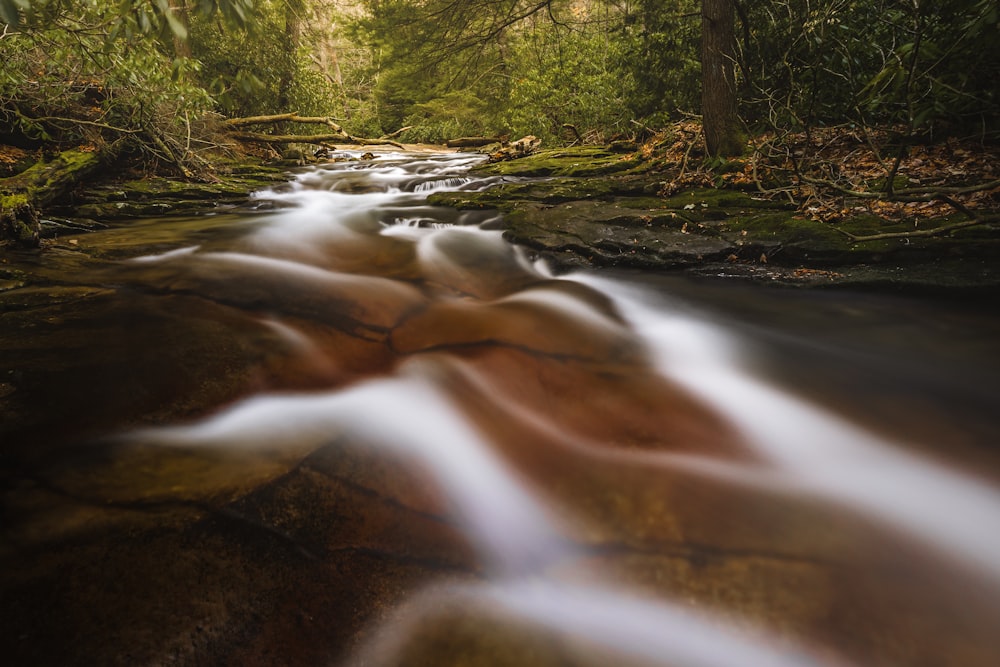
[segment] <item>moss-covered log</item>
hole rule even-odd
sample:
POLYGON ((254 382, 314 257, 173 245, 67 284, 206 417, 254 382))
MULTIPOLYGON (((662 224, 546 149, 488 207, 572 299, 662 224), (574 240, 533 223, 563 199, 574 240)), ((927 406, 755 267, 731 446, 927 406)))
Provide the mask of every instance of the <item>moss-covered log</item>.
POLYGON ((406 127, 376 139, 357 137, 350 135, 330 117, 305 117, 294 112, 288 113, 229 119, 223 122, 228 128, 242 128, 255 125, 272 125, 280 123, 299 123, 327 125, 334 133, 312 135, 288 134, 284 135, 253 132, 234 132, 231 136, 242 141, 271 144, 310 143, 316 144, 339 143, 364 146, 385 144, 404 149, 403 145, 390 140, 410 128, 406 127))
POLYGON ((110 155, 110 150, 93 150, 73 149, 61 153, 53 159, 41 161, 20 174, 0 180, 0 243, 13 243, 23 246, 38 246, 40 237, 40 223, 39 212, 46 206, 65 196, 83 179, 96 171, 110 155))

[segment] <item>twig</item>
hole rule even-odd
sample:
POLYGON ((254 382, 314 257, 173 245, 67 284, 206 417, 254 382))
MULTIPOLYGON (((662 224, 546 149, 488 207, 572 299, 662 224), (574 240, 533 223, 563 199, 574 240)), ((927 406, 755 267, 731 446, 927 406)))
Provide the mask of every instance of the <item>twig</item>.
POLYGON ((683 177, 686 170, 688 159, 691 151, 695 143, 696 139, 692 139, 694 140, 689 141, 687 148, 682 159, 680 170, 677 177, 676 177, 675 181, 679 182, 683 177))
POLYGON ((146 128, 144 132, 150 139, 165 155, 167 159, 175 164, 186 179, 193 179, 194 175, 184 163, 157 133, 153 128, 146 128))
POLYGON ((1000 221, 1000 215, 982 217, 932 229, 903 232, 891 232, 869 235, 858 236, 836 227, 834 229, 857 243, 869 241, 901 238, 922 237, 932 237, 975 226, 1000 221))
POLYGON ((103 129, 123 134, 138 134, 142 132, 141 130, 129 129, 112 126, 107 124, 94 121, 55 116, 41 116, 37 117, 24 115, 14 110, 18 115, 27 120, 54 123, 64 123, 82 125, 103 129))
POLYGON ((940 187, 910 188, 898 190, 893 193, 887 193, 860 191, 844 187, 825 179, 817 179, 800 173, 800 178, 807 183, 832 189, 844 195, 861 199, 877 199, 896 202, 914 202, 943 201, 953 195, 969 194, 1000 187, 1000 179, 971 186, 955 187, 940 187))

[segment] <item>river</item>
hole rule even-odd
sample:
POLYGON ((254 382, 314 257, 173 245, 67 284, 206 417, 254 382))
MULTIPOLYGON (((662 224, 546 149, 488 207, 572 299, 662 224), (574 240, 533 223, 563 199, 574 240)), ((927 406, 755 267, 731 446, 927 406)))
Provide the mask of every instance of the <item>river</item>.
POLYGON ((389 152, 368 160, 346 151, 340 161, 300 169, 288 184, 254 194, 250 206, 198 217, 150 219, 57 238, 44 253, 9 253, 0 266, 0 397, 3 510, 1 650, 5 664, 460 665, 1000 665, 1000 390, 1000 315, 957 299, 771 289, 727 282, 609 271, 555 274, 544 261, 502 239, 502 220, 490 211, 458 212, 426 204, 431 191, 485 188, 497 180, 470 172, 479 155, 389 152))

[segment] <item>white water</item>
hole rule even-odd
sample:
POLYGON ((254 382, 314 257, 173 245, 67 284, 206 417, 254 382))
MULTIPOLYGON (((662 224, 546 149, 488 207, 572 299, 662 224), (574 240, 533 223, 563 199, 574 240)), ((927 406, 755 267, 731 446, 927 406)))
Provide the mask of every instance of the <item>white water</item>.
POLYGON ((616 295, 616 304, 654 352, 658 370, 715 406, 740 427, 751 443, 798 491, 829 499, 908 531, 938 549, 982 570, 995 586, 1000 587, 1000 530, 984 529, 989 526, 1000 526, 1000 491, 971 476, 958 473, 904 451, 905 444, 891 442, 768 384, 745 369, 738 342, 709 322, 664 309, 655 297, 600 278, 580 274, 573 278, 616 295))
MULTIPOLYGON (((540 472, 522 469, 501 443, 521 436, 492 432, 464 409, 454 388, 458 376, 475 396, 491 396, 497 414, 550 442, 565 440, 567 466, 590 465, 598 476, 634 469, 645 470, 644 485, 659 474, 763 493, 790 507, 802 502, 880 526, 863 535, 899 534, 946 558, 928 577, 974 582, 1000 595, 1000 492, 986 482, 941 465, 791 394, 748 371, 739 342, 717 325, 635 285, 587 273, 558 279, 479 224, 495 224, 494 215, 462 216, 425 205, 426 194, 440 189, 477 189, 492 181, 466 176, 476 157, 386 154, 375 161, 319 167, 299 175, 286 191, 259 193, 258 198, 286 207, 257 220, 244 252, 214 253, 189 249, 143 260, 191 267, 235 266, 249 277, 275 272, 297 289, 359 294, 358 313, 377 296, 400 306, 376 324, 392 328, 406 304, 441 306, 453 319, 441 339, 451 341, 469 325, 479 345, 501 341, 519 349, 526 346, 549 350, 551 331, 564 332, 568 358, 594 346, 647 351, 648 372, 686 390, 738 433, 754 460, 723 460, 715 456, 618 448, 596 437, 565 436, 565 426, 543 408, 535 409, 471 362, 449 357, 429 343, 381 377, 313 393, 275 393, 250 398, 205 421, 140 434, 144 442, 235 449, 313 449, 349 432, 355 440, 416 461, 437 480, 485 568, 481 584, 429 589, 408 604, 421 620, 445 598, 465 609, 484 608, 560 636, 575 638, 626 664, 749 666, 839 664, 858 652, 821 644, 818 635, 787 630, 797 623, 772 623, 720 609, 710 599, 623 583, 621 573, 602 575, 600 569, 573 567, 589 557, 587 534, 604 531, 548 486, 540 472), (387 246, 413 260, 414 282, 397 281, 379 263, 380 239, 410 246, 387 246), (475 317, 509 313, 501 331, 482 333, 475 317), (584 285, 589 298, 563 288, 584 285), (331 249, 351 247, 349 260, 331 249), (371 252, 371 272, 365 271, 365 252, 371 252), (620 319, 598 303, 612 303, 620 319)), ((405 662, 406 639, 420 624, 390 618, 358 656, 405 662)), ((305 351, 317 347, 302 330, 273 313, 267 323, 305 351)), ((828 555, 817 545, 815 558, 853 559, 852 548, 828 555)), ((995 618, 999 610, 975 601, 969 612, 995 618)), ((937 589, 918 599, 933 613, 937 589)), ((889 559, 907 553, 888 537, 889 559)), ((869 564, 861 557, 849 566, 864 572, 869 564)), ((878 626, 884 619, 876 614, 867 622, 878 626)), ((776 601, 773 618, 786 613, 776 601)))

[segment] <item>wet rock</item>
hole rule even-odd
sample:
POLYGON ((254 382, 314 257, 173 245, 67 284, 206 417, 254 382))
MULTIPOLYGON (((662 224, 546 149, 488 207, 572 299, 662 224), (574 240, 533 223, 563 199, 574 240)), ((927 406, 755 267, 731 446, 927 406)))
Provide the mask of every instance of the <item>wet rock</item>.
POLYGON ((258 664, 262 661, 292 665, 325 664, 339 657, 366 623, 399 601, 421 582, 469 577, 474 568, 471 557, 424 480, 411 469, 343 443, 318 450, 297 461, 247 460, 243 455, 169 450, 143 450, 159 481, 180 485, 151 495, 140 477, 126 487, 114 467, 135 465, 131 446, 89 453, 76 461, 84 470, 41 470, 5 496, 24 521, 4 528, 8 539, 2 552, 4 653, 13 664, 258 664), (241 482, 233 474, 234 467, 247 475, 241 482), (193 488, 190 473, 201 471, 193 488))
MULTIPOLYGON (((692 190, 669 197, 660 196, 663 176, 649 164, 602 149, 545 150, 535 155, 478 168, 514 178, 479 192, 435 193, 430 200, 434 204, 465 209, 495 209, 504 213, 505 237, 538 253, 558 267, 603 266, 649 269, 795 286, 847 286, 886 289, 993 291, 1000 289, 1000 239, 994 226, 985 225, 950 235, 852 242, 846 233, 858 235, 906 231, 913 227, 910 221, 887 223, 872 216, 856 216, 836 226, 799 215, 788 203, 734 190, 692 190)), ((922 230, 954 221, 948 219, 921 220, 922 230)))
POLYGON ((221 206, 233 206, 246 204, 250 192, 285 180, 284 170, 257 165, 251 169, 245 166, 231 173, 218 176, 214 182, 181 181, 160 177, 150 177, 92 187, 65 205, 50 207, 49 213, 75 219, 97 219, 105 221, 123 218, 138 218, 159 215, 189 215, 193 213, 202 213, 221 206))

